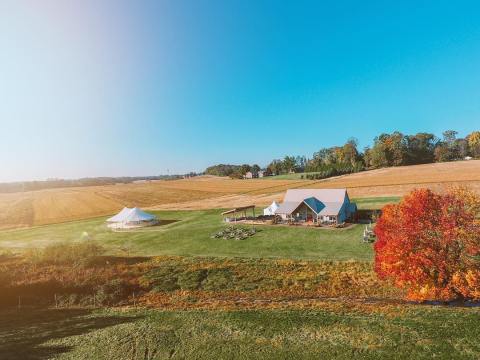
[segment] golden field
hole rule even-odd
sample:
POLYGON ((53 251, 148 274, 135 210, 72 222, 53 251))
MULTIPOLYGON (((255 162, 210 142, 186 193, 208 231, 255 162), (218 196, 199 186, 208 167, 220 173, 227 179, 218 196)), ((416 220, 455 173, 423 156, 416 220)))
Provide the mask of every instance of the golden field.
POLYGON ((480 193, 480 160, 476 160, 380 169, 318 181, 302 180, 278 180, 272 179, 232 180, 224 178, 208 177, 171 181, 160 181, 115 185, 54 189, 8 194, 0 194, 0 228, 9 228, 24 227, 82 219, 92 217, 113 214, 124 206, 136 206, 155 209, 190 209, 223 208, 252 204, 263 205, 282 198, 285 190, 289 188, 341 188, 346 187, 352 197, 400 196, 416 187, 426 187, 440 191, 450 186, 466 185, 480 193))

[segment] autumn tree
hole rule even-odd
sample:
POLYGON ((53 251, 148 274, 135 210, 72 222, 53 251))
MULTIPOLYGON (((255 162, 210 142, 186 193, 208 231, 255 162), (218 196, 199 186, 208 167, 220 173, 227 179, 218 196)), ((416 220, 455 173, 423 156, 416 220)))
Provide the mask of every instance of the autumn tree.
POLYGON ((375 246, 375 270, 381 279, 391 279, 396 286, 406 289, 408 298, 414 300, 437 300, 448 301, 456 299, 480 299, 480 233, 479 228, 480 200, 473 192, 463 189, 457 189, 444 194, 437 194, 425 188, 410 193, 398 204, 385 206, 375 228, 377 239, 375 246))
POLYGON ((467 137, 470 153, 475 157, 480 157, 480 131, 475 131, 470 134, 467 137))

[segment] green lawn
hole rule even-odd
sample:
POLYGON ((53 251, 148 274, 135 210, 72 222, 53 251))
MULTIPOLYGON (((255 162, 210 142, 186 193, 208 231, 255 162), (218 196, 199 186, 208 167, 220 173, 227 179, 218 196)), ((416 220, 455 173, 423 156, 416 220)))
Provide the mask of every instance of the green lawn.
POLYGON ((315 174, 313 173, 293 173, 291 174, 287 174, 272 176, 267 176, 259 179, 264 179, 283 180, 301 180, 303 175, 305 180, 305 175, 310 174, 315 174))
POLYGON ((202 211, 166 211, 154 212, 165 225, 127 232, 113 232, 105 226, 105 217, 26 229, 6 231, 0 232, 0 248, 21 249, 31 247, 41 247, 53 242, 68 241, 78 241, 82 239, 82 233, 87 232, 91 238, 103 244, 113 253, 125 251, 132 255, 170 255, 193 256, 250 257, 339 260, 372 260, 372 245, 362 243, 363 225, 355 225, 346 229, 325 229, 278 226, 263 226, 257 227, 261 232, 245 240, 210 239, 210 236, 224 227, 220 216, 221 210, 206 210, 202 211))
POLYGON ((351 200, 351 201, 356 203, 358 208, 361 209, 380 209, 387 204, 395 203, 399 202, 401 198, 399 197, 375 197, 373 198, 355 198, 351 200))
POLYGON ((480 309, 459 309, 444 307, 416 306, 407 305, 399 306, 392 305, 387 309, 381 309, 346 307, 342 310, 273 310, 217 311, 100 310, 94 311, 86 309, 56 310, 13 310, 0 312, 0 354, 6 359, 107 359, 111 360, 132 359, 377 359, 478 359, 480 355, 480 326, 480 309))

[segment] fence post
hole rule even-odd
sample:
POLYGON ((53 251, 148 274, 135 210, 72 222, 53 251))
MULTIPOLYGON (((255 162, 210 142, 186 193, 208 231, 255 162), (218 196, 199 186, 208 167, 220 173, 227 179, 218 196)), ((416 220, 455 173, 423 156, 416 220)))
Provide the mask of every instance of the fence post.
POLYGON ((136 305, 135 294, 136 293, 132 292, 133 302, 134 308, 136 305))
POLYGON ((18 296, 18 309, 22 308, 21 307, 21 296, 18 296))
POLYGON ((96 297, 94 293, 93 296, 93 306, 96 307, 96 297))
POLYGON ((55 308, 58 308, 58 304, 57 295, 56 293, 54 294, 55 308))

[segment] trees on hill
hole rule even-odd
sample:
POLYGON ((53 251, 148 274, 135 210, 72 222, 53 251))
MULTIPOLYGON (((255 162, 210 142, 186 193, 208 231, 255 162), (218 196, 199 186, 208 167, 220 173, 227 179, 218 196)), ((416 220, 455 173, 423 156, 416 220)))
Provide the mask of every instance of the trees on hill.
MULTIPOLYGON (((457 138, 458 133, 453 130, 446 130, 441 140, 431 133, 419 133, 412 135, 406 135, 397 131, 389 134, 383 133, 376 137, 371 147, 365 147, 362 153, 358 148, 358 141, 354 138, 350 138, 344 145, 322 148, 313 154, 312 158, 308 159, 304 156, 285 156, 283 160, 277 159, 272 160, 266 168, 266 174, 287 174, 291 172, 310 172, 317 173, 314 178, 321 178, 360 171, 367 169, 373 169, 385 167, 421 164, 457 160, 470 156, 480 158, 480 131, 475 131, 464 138, 457 138)), ((207 169, 206 172, 213 175, 242 177, 248 171, 258 172, 254 168, 247 165, 238 166, 234 165, 219 165, 207 169)))
POLYGON ((446 194, 438 194, 426 189, 419 189, 409 194, 397 205, 388 205, 382 210, 382 214, 375 228, 377 239, 375 246, 375 270, 380 278, 392 280, 396 286, 406 289, 408 298, 415 300, 437 300, 448 301, 456 299, 480 299, 480 199, 475 193, 462 189, 453 190, 446 194))

